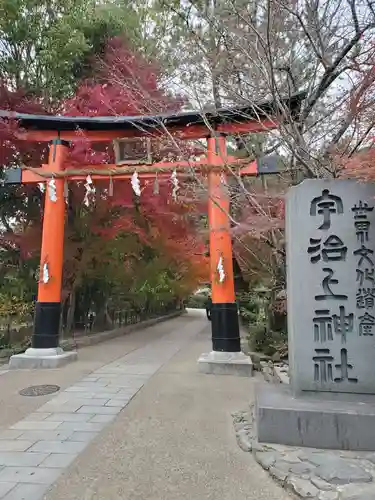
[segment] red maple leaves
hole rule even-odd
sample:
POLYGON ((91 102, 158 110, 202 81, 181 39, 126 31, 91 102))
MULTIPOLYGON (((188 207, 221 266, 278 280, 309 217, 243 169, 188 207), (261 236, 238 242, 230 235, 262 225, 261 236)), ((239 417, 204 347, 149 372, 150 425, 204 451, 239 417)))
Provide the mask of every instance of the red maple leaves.
MULTIPOLYGON (((203 245, 189 215, 196 210, 194 204, 174 202, 172 198, 172 185, 169 179, 161 178, 157 195, 153 193, 153 181, 144 182, 141 178, 142 193, 139 199, 134 193, 129 180, 117 180, 113 178, 113 196, 109 192, 109 178, 94 183, 96 190, 94 205, 86 209, 82 204, 85 192, 84 182, 69 182, 69 201, 67 211, 65 262, 66 273, 65 287, 71 287, 79 267, 88 266, 95 257, 95 244, 104 257, 101 240, 110 243, 123 234, 133 234, 142 245, 152 247, 172 262, 192 283, 208 273, 203 245)), ((60 109, 62 114, 73 116, 94 116, 156 114, 180 110, 182 98, 170 95, 161 88, 158 68, 139 54, 134 53, 118 39, 113 39, 109 43, 103 60, 94 62, 93 77, 81 83, 74 96, 63 102, 53 104, 53 109, 60 109)), ((28 220, 27 224, 18 224, 13 234, 3 232, 2 239, 3 248, 15 245, 26 258, 32 256, 40 246, 42 206, 37 209, 42 197, 36 187, 28 186, 12 194, 21 200, 25 196, 35 198, 32 209, 25 205, 19 218, 28 220)), ((2 164, 6 166, 25 164, 29 166, 38 166, 46 161, 47 145, 22 141, 17 138, 18 127, 17 121, 0 121, 0 152, 2 164)), ((78 131, 67 162, 81 168, 85 165, 99 165, 113 162, 113 147, 111 143, 91 143, 82 131, 78 131)), ((4 86, 0 86, 0 109, 27 113, 44 114, 48 113, 36 96, 31 98, 22 92, 10 92, 4 86)), ((156 158, 184 156, 189 153, 196 154, 196 148, 168 137, 155 139, 153 146, 156 158)))

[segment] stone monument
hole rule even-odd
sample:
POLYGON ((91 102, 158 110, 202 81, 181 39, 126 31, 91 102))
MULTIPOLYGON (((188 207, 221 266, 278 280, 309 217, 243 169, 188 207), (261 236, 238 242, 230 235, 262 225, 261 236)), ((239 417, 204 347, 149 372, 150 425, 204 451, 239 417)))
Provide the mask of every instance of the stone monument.
POLYGON ((260 388, 257 395, 257 424, 259 441, 328 448, 359 449, 375 449, 375 332, 375 185, 348 180, 306 180, 298 186, 291 188, 287 197, 286 230, 289 357, 291 382, 290 387, 269 386, 260 388))

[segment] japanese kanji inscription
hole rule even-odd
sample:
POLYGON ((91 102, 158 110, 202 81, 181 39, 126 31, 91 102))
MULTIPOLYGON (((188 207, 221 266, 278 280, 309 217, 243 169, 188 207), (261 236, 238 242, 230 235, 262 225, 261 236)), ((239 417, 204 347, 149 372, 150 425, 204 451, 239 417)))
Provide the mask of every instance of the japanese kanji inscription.
POLYGON ((287 199, 287 220, 286 229, 288 280, 287 278, 289 351, 292 385, 295 391, 320 391, 366 393, 375 393, 375 185, 348 180, 307 180, 289 191, 287 199))

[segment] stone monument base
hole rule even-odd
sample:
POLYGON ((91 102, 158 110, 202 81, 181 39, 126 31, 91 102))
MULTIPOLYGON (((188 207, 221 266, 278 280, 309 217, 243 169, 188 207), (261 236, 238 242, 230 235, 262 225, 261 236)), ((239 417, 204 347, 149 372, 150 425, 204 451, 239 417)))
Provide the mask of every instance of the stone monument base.
POLYGON ((292 394, 291 388, 285 385, 261 384, 257 387, 256 402, 256 419, 257 433, 259 442, 273 443, 296 446, 330 449, 375 451, 375 396, 356 394, 311 393, 297 397, 292 394))
POLYGON ((253 364, 250 357, 241 352, 228 352, 210 351, 212 352, 202 354, 198 360, 198 366, 199 372, 208 374, 231 375, 250 377, 253 375, 253 364))
POLYGON ((61 367, 77 359, 77 352, 65 352, 59 347, 57 348, 44 349, 28 348, 24 353, 11 356, 9 364, 9 369, 52 369, 61 367))

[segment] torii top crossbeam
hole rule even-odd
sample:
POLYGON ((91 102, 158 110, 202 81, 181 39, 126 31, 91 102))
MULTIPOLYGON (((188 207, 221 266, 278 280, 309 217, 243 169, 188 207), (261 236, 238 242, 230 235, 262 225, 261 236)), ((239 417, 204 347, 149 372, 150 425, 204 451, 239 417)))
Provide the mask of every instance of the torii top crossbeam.
MULTIPOLYGON (((169 135, 184 140, 207 138, 207 161, 209 176, 209 190, 208 213, 210 233, 210 251, 212 294, 212 333, 213 351, 241 353, 237 308, 235 300, 229 212, 229 195, 223 187, 223 171, 228 162, 225 136, 263 132, 277 128, 284 119, 294 120, 298 115, 306 94, 300 93, 284 99, 239 107, 220 109, 214 112, 189 112, 152 116, 79 117, 19 114, 0 110, 0 120, 17 120, 19 126, 17 136, 19 140, 43 142, 51 142, 48 164, 34 170, 28 180, 21 175, 15 182, 40 182, 43 178, 35 170, 53 177, 48 184, 53 184, 53 196, 48 189, 45 198, 41 255, 41 274, 38 291, 32 347, 25 355, 15 356, 14 366, 27 368, 46 365, 46 356, 49 361, 48 366, 56 367, 68 359, 58 350, 63 260, 65 209, 64 192, 64 179, 78 179, 77 175, 70 175, 66 159, 70 141, 78 140, 80 132, 91 142, 107 142, 117 139, 169 135)), ((170 168, 171 164, 160 162, 151 166, 157 169, 170 168)), ((132 165, 134 174, 145 169, 146 165, 132 165)), ((197 162, 196 169, 203 165, 197 162)), ((187 162, 181 162, 184 169, 187 162)), ((115 170, 118 165, 111 165, 115 170)), ((98 169, 104 166, 96 165, 98 169)))
POLYGON ((127 137, 137 137, 169 133, 175 133, 182 139, 196 139, 209 137, 213 131, 229 135, 268 131, 277 128, 281 120, 285 118, 284 109, 288 109, 292 119, 296 117, 300 110, 301 103, 305 97, 305 93, 299 93, 283 99, 278 103, 267 101, 262 103, 233 108, 224 108, 208 112, 199 111, 149 116, 117 116, 101 117, 35 115, 9 112, 0 110, 0 118, 7 119, 13 118, 18 121, 19 125, 24 131, 20 138, 29 141, 47 142, 56 138, 57 133, 62 140, 74 140, 77 136, 77 130, 82 130, 90 141, 105 141, 127 137))

